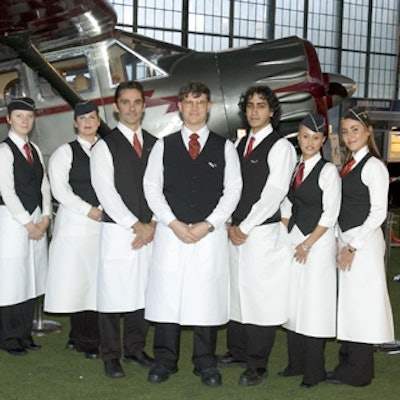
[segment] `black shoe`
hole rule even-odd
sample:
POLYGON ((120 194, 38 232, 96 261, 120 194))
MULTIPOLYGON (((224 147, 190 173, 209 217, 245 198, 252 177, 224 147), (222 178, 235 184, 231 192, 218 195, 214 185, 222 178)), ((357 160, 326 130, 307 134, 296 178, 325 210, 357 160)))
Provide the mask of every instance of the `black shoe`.
POLYGON ((33 342, 24 343, 24 348, 29 350, 36 351, 40 349, 41 349, 42 346, 37 344, 36 344, 32 341, 33 342))
POLYGON ((68 342, 66 344, 65 348, 68 350, 76 350, 76 348, 74 342, 72 340, 68 340, 68 342))
POLYGON ((99 350, 97 349, 93 349, 84 352, 84 357, 88 359, 93 360, 98 359, 100 356, 99 350))
POLYGON ((142 367, 150 369, 154 366, 154 358, 153 358, 149 356, 143 351, 136 353, 133 355, 124 357, 123 361, 129 364, 136 364, 142 367))
POLYGON ((222 355, 217 355, 217 362, 218 366, 224 367, 231 367, 229 366, 236 367, 245 367, 247 363, 243 360, 238 359, 229 351, 222 355))
POLYGON ((288 377, 290 376, 288 372, 285 370, 281 371, 279 371, 278 374, 278 376, 283 377, 288 377))
POLYGON ((303 382, 300 384, 300 387, 304 388, 308 388, 307 389, 315 386, 317 384, 311 384, 303 382))
POLYGON ((22 348, 16 348, 12 349, 7 349, 7 352, 12 355, 20 356, 22 355, 26 355, 27 353, 26 349, 22 348))
POLYGON ((118 359, 110 359, 112 360, 108 360, 104 361, 104 367, 105 375, 111 378, 121 378, 125 376, 125 374, 118 359))
POLYGON ((268 375, 266 368, 248 368, 240 375, 239 382, 240 385, 249 386, 256 385, 262 382, 262 380, 266 378, 268 375))
POLYGON ((339 384, 343 384, 343 382, 335 377, 335 371, 327 371, 326 373, 326 377, 325 382, 329 384, 334 384, 338 385, 339 384))
POLYGON ((278 376, 282 377, 286 377, 297 376, 302 375, 302 373, 297 373, 291 372, 290 368, 286 368, 285 370, 281 371, 278 372, 278 376))
POLYGON ((328 378, 323 382, 329 383, 327 384, 332 384, 337 385, 344 384, 341 380, 337 379, 332 377, 333 378, 328 378))
POLYGON ((197 367, 192 371, 195 375, 200 377, 202 382, 203 383, 208 386, 213 387, 218 387, 222 385, 222 379, 221 375, 216 367, 199 368, 197 367))
POLYGON ((148 374, 148 381, 152 383, 160 383, 165 381, 169 379, 170 375, 175 373, 178 372, 178 368, 176 366, 174 367, 169 367, 165 365, 161 364, 155 364, 150 370, 148 374))

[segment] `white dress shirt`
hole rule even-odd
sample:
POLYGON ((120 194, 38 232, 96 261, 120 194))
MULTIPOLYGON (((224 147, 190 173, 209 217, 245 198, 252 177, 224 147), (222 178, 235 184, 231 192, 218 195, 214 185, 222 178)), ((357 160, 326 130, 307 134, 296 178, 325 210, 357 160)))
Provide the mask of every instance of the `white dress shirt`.
MULTIPOLYGON (((163 165, 164 143, 164 139, 159 139, 155 144, 150 155, 144 177, 144 190, 146 198, 150 207, 159 221, 167 226, 174 220, 177 219, 173 213, 163 193, 164 181, 163 165)), ((226 222, 235 208, 240 197, 242 186, 239 157, 233 143, 227 140, 225 146, 225 166, 223 187, 223 194, 214 210, 206 219, 210 223, 217 228, 226 222)), ((209 130, 207 126, 195 132, 199 135, 199 141, 202 149, 208 138, 209 130)), ((183 126, 181 133, 184 144, 188 149, 189 137, 193 132, 183 126)))
MULTIPOLYGON (((262 222, 274 215, 279 208, 282 201, 287 194, 292 175, 296 164, 296 153, 294 148, 288 140, 284 139, 280 139, 274 145, 268 154, 267 161, 270 171, 265 185, 261 193, 260 199, 254 204, 246 218, 240 223, 239 227, 244 234, 250 234, 251 230, 262 222)), ((253 145, 253 151, 273 130, 273 126, 270 124, 255 134, 256 139, 253 145)), ((251 131, 248 139, 249 141, 252 134, 251 131)))
MULTIPOLYGON (((84 200, 73 192, 73 190, 69 183, 69 175, 72 165, 73 155, 71 146, 68 144, 64 144, 57 148, 50 158, 48 171, 52 191, 54 198, 66 208, 78 214, 87 216, 91 209, 92 205, 84 200)), ((86 154, 91 157, 90 147, 93 145, 79 136, 78 135, 77 140, 86 154)))
MULTIPOLYGON (((99 140, 91 151, 91 178, 93 187, 102 206, 106 213, 120 226, 128 230, 139 220, 127 207, 115 187, 114 174, 114 167, 113 158, 106 143, 102 140, 99 140)), ((133 131, 119 121, 117 127, 126 138, 133 145, 134 132, 138 135, 139 140, 143 146, 143 136, 141 127, 136 131, 133 131)))
MULTIPOLYGON (((322 213, 319 220, 318 225, 329 228, 335 225, 339 213, 341 200, 341 181, 336 167, 330 163, 326 163, 321 170, 318 180, 318 185, 322 191, 322 213)), ((302 182, 304 181, 318 162, 320 161, 321 157, 319 152, 305 162, 301 156, 300 162, 304 162, 304 169, 302 182)), ((282 218, 287 218, 288 220, 291 216, 292 204, 288 198, 286 197, 281 207, 282 218)))
MULTIPOLYGON (((14 179, 14 157, 12 151, 7 143, 0 143, 0 192, 4 202, 10 212, 13 216, 22 226, 32 221, 30 214, 24 207, 16 193, 14 179)), ((36 150, 43 168, 43 178, 41 186, 42 200, 42 216, 51 216, 51 202, 50 185, 47 177, 42 155, 40 150, 34 143, 30 142, 30 143, 36 150)), ((18 135, 11 131, 10 131, 8 136, 14 143, 25 157, 26 159, 26 154, 23 148, 26 142, 18 135)))

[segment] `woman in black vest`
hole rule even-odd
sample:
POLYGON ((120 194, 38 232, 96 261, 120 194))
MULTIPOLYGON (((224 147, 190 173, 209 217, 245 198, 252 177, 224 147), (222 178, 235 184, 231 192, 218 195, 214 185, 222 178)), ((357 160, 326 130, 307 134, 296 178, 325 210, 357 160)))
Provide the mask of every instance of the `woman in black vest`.
POLYGON ((339 352, 339 363, 328 381, 332 383, 343 383, 355 386, 364 386, 369 384, 374 376, 373 345, 394 340, 392 312, 387 289, 384 261, 385 244, 381 227, 386 217, 389 179, 387 169, 380 159, 374 142, 372 126, 365 111, 350 108, 341 119, 341 132, 343 141, 346 146, 345 163, 341 173, 342 179, 342 200, 339 218, 339 250, 337 260, 339 271, 339 286, 337 338, 343 342, 339 352))
POLYGON ((7 121, 10 126, 8 137, 0 146, 0 306, 0 346, 11 355, 23 355, 27 353, 26 349, 37 350, 41 346, 34 344, 31 335, 35 304, 35 298, 44 293, 47 270, 47 240, 46 235, 51 213, 51 200, 49 184, 45 172, 42 156, 38 147, 29 141, 28 136, 33 127, 35 116, 35 105, 33 100, 28 98, 21 98, 11 101, 8 107, 7 121))
POLYGON ((100 345, 96 299, 97 293, 97 275, 99 259, 100 222, 102 214, 97 197, 91 184, 90 175, 90 151, 96 140, 97 131, 100 125, 100 120, 97 107, 94 103, 88 101, 76 104, 74 114, 74 124, 78 135, 75 141, 61 146, 54 152, 49 161, 49 174, 52 192, 55 198, 59 202, 53 235, 49 251, 49 271, 46 288, 45 310, 49 312, 62 313, 71 313, 70 319, 71 327, 67 349, 74 349, 84 353, 86 358, 93 359, 98 358, 100 345))
POLYGON ((285 376, 303 375, 302 387, 309 388, 324 380, 326 376, 324 354, 326 338, 336 336, 336 250, 334 229, 339 212, 341 191, 340 180, 336 167, 322 158, 321 150, 326 138, 326 122, 324 117, 318 114, 310 114, 304 118, 299 127, 298 140, 302 155, 294 175, 289 193, 282 207, 283 222, 287 225, 293 245, 295 249, 291 272, 289 318, 285 326, 288 330, 288 367, 278 375, 285 376))

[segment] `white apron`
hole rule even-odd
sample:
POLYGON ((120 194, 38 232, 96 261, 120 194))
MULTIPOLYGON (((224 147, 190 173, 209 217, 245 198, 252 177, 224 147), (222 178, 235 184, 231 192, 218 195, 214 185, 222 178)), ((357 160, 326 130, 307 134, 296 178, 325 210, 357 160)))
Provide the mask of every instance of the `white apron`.
POLYGON ((98 288, 97 299, 98 311, 103 312, 132 312, 145 307, 145 294, 147 285, 152 248, 152 243, 137 250, 131 249, 131 244, 135 237, 131 230, 127 230, 114 223, 104 223, 103 221, 101 230, 100 251, 100 259, 98 275, 98 288))
MULTIPOLYGON (((334 228, 330 228, 325 233, 312 247, 308 255, 306 264, 300 264, 293 259, 291 269, 289 300, 289 318, 284 327, 303 335, 323 338, 336 336, 337 271, 336 266, 336 242, 334 228)), ((292 241, 294 250, 298 244, 303 242, 308 236, 304 236, 297 226, 295 225, 290 233, 290 237, 292 241)))
POLYGON ((97 275, 100 249, 99 245, 101 224, 87 217, 71 211, 60 205, 58 209, 52 238, 49 249, 49 270, 46 285, 46 293, 44 307, 46 312, 66 313, 97 309, 97 275))
MULTIPOLYGON (((47 235, 38 241, 28 239, 28 232, 26 228, 14 219, 6 206, 2 205, 0 208, 0 306, 5 306, 17 304, 41 295, 45 292, 45 284, 48 264, 47 245, 47 235)), ((40 221, 41 217, 40 209, 38 207, 32 214, 32 220, 36 223, 40 221)))
POLYGON ((151 321, 173 323, 192 326, 214 326, 224 324, 228 321, 229 287, 228 243, 226 226, 225 225, 206 236, 195 244, 185 244, 178 239, 170 228, 162 224, 158 224, 156 228, 153 257, 151 267, 146 301, 145 318, 151 321))
MULTIPOLYGON (((384 259, 385 245, 382 231, 379 227, 371 236, 361 249, 356 251, 350 271, 340 271, 339 276, 338 326, 338 339, 348 341, 373 344, 380 344, 394 340, 394 332, 392 312, 387 287, 384 259)), ((353 237, 357 236, 358 226, 340 235, 340 248, 346 245, 353 237)))
POLYGON ((239 246, 230 245, 231 298, 230 319, 238 322, 266 326, 280 325, 288 320, 289 278, 290 266, 293 253, 286 227, 281 223, 274 223, 255 227, 251 232, 245 243, 239 246))

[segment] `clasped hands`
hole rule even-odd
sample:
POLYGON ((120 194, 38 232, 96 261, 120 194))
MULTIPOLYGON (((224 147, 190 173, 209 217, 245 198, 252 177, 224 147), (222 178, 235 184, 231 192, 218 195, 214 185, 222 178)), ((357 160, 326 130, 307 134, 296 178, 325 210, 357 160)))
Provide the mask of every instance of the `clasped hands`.
POLYGON ((49 216, 42 216, 40 222, 36 223, 32 221, 28 222, 30 223, 25 224, 25 228, 27 229, 28 233, 28 239, 33 240, 39 240, 43 238, 46 232, 50 222, 50 220, 49 216))
POLYGON ((195 243, 199 241, 209 233, 209 226, 208 222, 204 221, 199 222, 192 224, 187 224, 176 219, 169 224, 169 226, 177 237, 183 242, 187 244, 191 244, 195 243))
POLYGON ((148 223, 145 223, 138 221, 132 226, 132 228, 135 234, 135 237, 131 244, 132 249, 137 250, 150 243, 154 239, 154 235, 155 231, 156 221, 153 220, 148 223))
POLYGON ((239 226, 235 226, 230 223, 227 223, 228 234, 229 238, 234 245, 239 246, 237 245, 242 245, 246 240, 248 236, 248 235, 242 232, 239 226))

